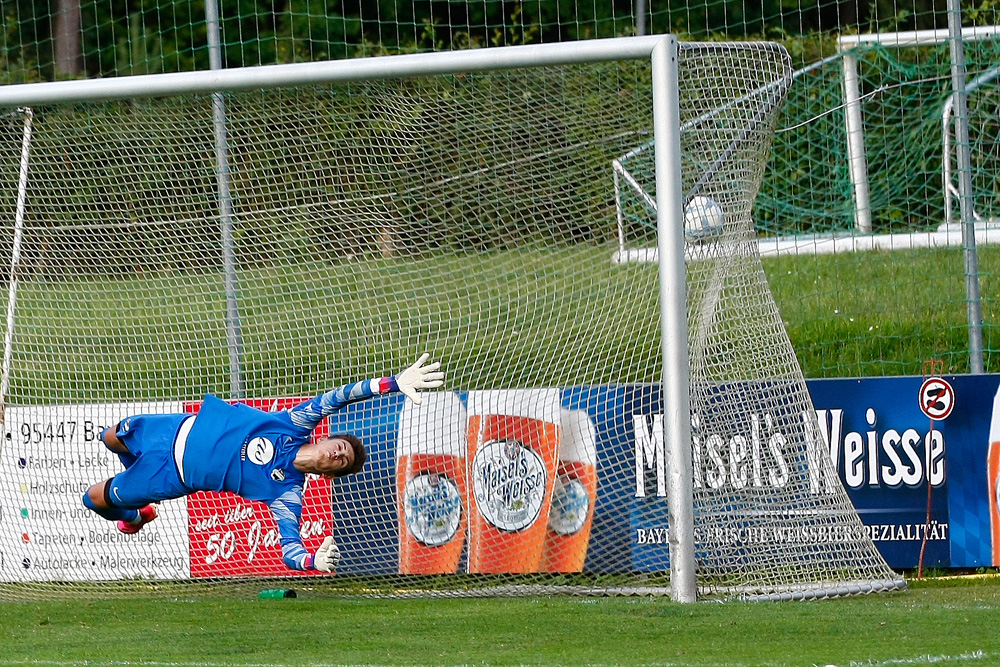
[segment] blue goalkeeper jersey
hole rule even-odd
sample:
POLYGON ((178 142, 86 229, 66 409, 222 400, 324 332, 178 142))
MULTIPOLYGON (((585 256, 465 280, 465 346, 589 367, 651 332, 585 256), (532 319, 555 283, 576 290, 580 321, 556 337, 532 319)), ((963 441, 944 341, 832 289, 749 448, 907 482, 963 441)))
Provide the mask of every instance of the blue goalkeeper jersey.
POLYGON ((180 469, 182 482, 192 490, 221 492, 227 491, 248 499, 267 503, 279 527, 284 562, 292 569, 312 569, 312 557, 301 544, 300 525, 305 474, 294 468, 293 461, 300 447, 310 442, 313 431, 322 419, 351 403, 397 389, 392 378, 379 378, 344 385, 286 410, 270 413, 242 404, 232 404, 210 395, 206 396, 186 439, 180 469))

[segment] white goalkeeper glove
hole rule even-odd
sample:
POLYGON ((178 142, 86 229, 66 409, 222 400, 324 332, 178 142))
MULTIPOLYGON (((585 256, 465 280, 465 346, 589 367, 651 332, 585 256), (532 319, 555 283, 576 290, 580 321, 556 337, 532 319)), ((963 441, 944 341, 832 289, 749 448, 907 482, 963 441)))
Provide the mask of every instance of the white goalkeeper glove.
POLYGON ((439 387, 443 384, 444 373, 439 370, 441 362, 435 362, 425 366, 423 365, 429 357, 429 353, 424 353, 413 365, 398 374, 395 378, 398 389, 415 404, 420 405, 421 399, 417 392, 418 389, 427 389, 439 387))
POLYGON ((314 567, 318 570, 329 573, 334 571, 340 560, 340 550, 334 541, 332 536, 327 536, 324 540, 314 556, 313 563, 314 567))

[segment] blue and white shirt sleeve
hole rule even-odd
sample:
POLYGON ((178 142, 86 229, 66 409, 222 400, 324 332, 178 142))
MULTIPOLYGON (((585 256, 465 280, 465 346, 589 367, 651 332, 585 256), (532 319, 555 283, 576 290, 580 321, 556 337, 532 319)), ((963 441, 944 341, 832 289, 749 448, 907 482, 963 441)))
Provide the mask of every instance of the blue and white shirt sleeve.
POLYGON ((302 507, 302 488, 297 486, 286 492, 270 503, 269 507, 276 521, 279 532, 283 561, 288 568, 298 570, 314 570, 313 555, 305 549, 301 539, 300 526, 302 507))
POLYGON ((289 409, 289 417, 296 426, 310 430, 315 429, 322 419, 352 403, 370 398, 377 395, 398 391, 398 386, 394 377, 383 377, 356 382, 339 387, 293 407, 289 409))

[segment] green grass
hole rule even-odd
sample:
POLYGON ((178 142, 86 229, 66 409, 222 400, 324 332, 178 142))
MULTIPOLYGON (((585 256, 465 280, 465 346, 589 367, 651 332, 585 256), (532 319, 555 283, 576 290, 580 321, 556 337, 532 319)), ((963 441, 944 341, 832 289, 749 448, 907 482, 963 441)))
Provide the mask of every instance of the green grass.
MULTIPOLYGON (((605 382, 613 378, 649 380, 659 376, 658 324, 656 316, 655 266, 612 267, 609 249, 602 246, 489 253, 305 263, 289 267, 259 267, 240 274, 243 367, 248 396, 308 395, 357 378, 397 371, 427 349, 448 368, 450 385, 457 387, 536 386, 605 382), (583 283, 585 290, 568 290, 570 283, 583 283)), ((206 392, 228 394, 229 375, 223 280, 219 273, 164 273, 24 283, 19 290, 12 386, 12 402, 196 399, 206 392)))
MULTIPOLYGON (((565 385, 654 380, 661 377, 656 269, 649 265, 612 266, 608 246, 569 246, 556 248, 405 258, 307 262, 290 267, 260 266, 240 274, 244 382, 249 396, 308 395, 353 378, 399 370, 422 350, 429 350, 447 367, 452 387, 565 385)), ((228 395, 230 375, 225 326, 225 294, 220 273, 163 271, 154 273, 23 282, 19 290, 12 381, 12 402, 177 399, 196 399, 206 392, 228 395)), ((925 359, 940 358, 949 373, 968 372, 968 339, 962 258, 958 248, 765 259, 764 270, 806 377, 836 377, 920 374, 925 359)), ((979 253, 987 371, 1000 371, 1000 248, 985 247, 979 253)))
MULTIPOLYGON (((87 600, 0 604, 0 664, 291 665, 295 664, 700 665, 1000 665, 1000 579, 919 582, 909 592, 810 603, 677 605, 663 599, 474 599, 382 600, 349 598, 149 600, 87 600)), ((448 368, 450 385, 472 387, 490 384, 476 369, 504 366, 508 384, 569 383, 610 377, 657 378, 655 268, 610 266, 607 248, 561 248, 541 254, 529 250, 470 257, 377 260, 314 265, 302 274, 266 267, 244 277, 242 287, 248 376, 252 392, 306 394, 387 364, 401 366, 427 343, 448 368), (586 281, 589 292, 568 296, 564 287, 571 280, 586 281), (523 304, 510 316, 481 329, 508 304, 523 304), (546 325, 533 318, 538 307, 561 315, 546 325), (599 339, 614 356, 597 356, 591 341, 599 339)), ((201 390, 225 393, 227 377, 222 283, 218 275, 166 274, 25 284, 21 286, 14 380, 14 400, 116 396, 123 398, 194 398, 201 390)), ((966 329, 960 253, 952 250, 767 259, 765 270, 807 377, 920 373, 923 359, 944 357, 951 372, 965 372, 966 329)), ((993 325, 1000 298, 1000 251, 988 247, 980 252, 988 370, 1000 370, 1000 336, 993 325)))
POLYGON ((803 603, 705 603, 682 605, 655 598, 414 599, 406 600, 307 598, 279 600, 156 600, 80 601, 0 604, 0 665, 30 664, 277 665, 336 664, 431 665, 831 665, 1000 665, 1000 578, 987 578, 916 581, 909 592, 803 603))
MULTIPOLYGON (((869 252, 765 259, 764 268, 790 338, 807 377, 841 377, 921 374, 923 362, 933 358, 944 360, 946 373, 969 373, 966 303, 962 254, 958 248, 886 252, 869 252)), ((993 373, 1000 370, 1000 251, 995 246, 978 249, 986 370, 993 373)))

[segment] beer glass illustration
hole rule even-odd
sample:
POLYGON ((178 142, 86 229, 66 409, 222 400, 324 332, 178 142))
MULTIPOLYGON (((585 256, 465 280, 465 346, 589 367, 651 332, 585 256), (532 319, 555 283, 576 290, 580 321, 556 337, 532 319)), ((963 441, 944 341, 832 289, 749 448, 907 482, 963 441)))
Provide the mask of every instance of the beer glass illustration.
POLYGON ((465 460, 467 416, 465 408, 457 395, 451 392, 425 392, 420 406, 408 400, 403 404, 397 441, 396 485, 399 541, 399 572, 405 574, 436 574, 457 572, 465 539, 467 520, 462 504, 465 493, 466 464, 465 460))
POLYGON ((547 528, 560 439, 560 414, 559 391, 555 389, 470 391, 468 402, 468 471, 467 506, 469 510, 469 538, 468 571, 478 573, 525 573, 538 571, 547 528))
POLYGON ((1000 565, 1000 389, 999 387, 993 403, 986 467, 987 471, 987 493, 989 509, 991 532, 991 543, 992 565, 1000 565))
POLYGON ((561 410, 561 439, 558 470, 556 475, 550 510, 548 528, 543 550, 541 570, 548 572, 582 572, 589 542, 597 489, 596 453, 596 430, 585 410, 561 410))

